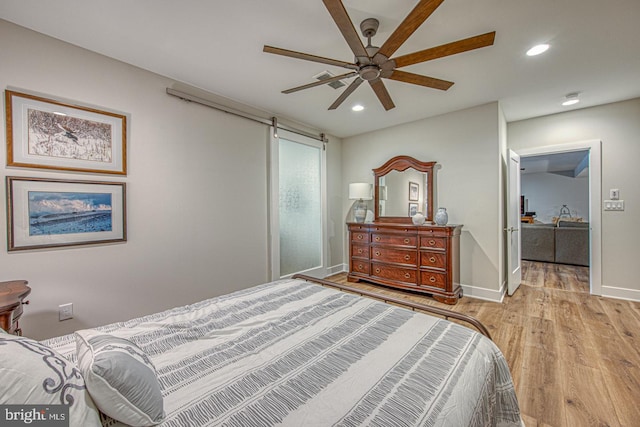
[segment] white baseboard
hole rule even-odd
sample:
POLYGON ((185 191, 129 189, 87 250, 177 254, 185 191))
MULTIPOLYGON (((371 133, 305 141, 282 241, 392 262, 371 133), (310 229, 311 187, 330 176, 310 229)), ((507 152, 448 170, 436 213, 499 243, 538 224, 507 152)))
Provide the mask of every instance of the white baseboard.
POLYGON ((344 272, 348 272, 348 264, 342 263, 344 264, 340 264, 327 268, 327 271, 329 276, 335 274, 341 273, 344 272))
POLYGON ((631 301, 640 302, 640 290, 621 288, 606 286, 602 286, 602 297, 606 297, 627 300, 631 301))
POLYGON ((474 287, 467 285, 461 284, 463 291, 463 297, 468 297, 495 302, 502 303, 504 297, 505 291, 505 285, 503 284, 500 290, 492 290, 484 288, 474 287))

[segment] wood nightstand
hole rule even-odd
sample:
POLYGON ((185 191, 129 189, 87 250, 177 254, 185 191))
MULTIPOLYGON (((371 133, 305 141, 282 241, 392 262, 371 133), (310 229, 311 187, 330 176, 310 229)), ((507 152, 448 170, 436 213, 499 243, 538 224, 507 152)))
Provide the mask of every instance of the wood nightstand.
POLYGON ((19 327, 18 321, 23 312, 23 304, 28 304, 29 302, 24 300, 32 290, 27 285, 28 281, 22 280, 0 282, 0 327, 11 334, 22 335, 22 331, 19 327))

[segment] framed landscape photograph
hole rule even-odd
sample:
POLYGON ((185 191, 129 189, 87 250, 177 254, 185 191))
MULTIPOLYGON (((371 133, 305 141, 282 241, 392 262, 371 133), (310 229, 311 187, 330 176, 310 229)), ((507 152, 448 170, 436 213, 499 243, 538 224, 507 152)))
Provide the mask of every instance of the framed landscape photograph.
POLYGON ((79 105, 33 95, 5 90, 7 146, 7 166, 126 175, 126 147, 127 119, 126 115, 100 110, 92 107, 79 105))
POLYGON ((409 182, 409 200, 412 201, 418 201, 419 199, 419 184, 414 182, 409 182))
POLYGON ((126 183, 46 179, 38 178, 6 177, 7 201, 8 250, 11 251, 126 241, 126 183))

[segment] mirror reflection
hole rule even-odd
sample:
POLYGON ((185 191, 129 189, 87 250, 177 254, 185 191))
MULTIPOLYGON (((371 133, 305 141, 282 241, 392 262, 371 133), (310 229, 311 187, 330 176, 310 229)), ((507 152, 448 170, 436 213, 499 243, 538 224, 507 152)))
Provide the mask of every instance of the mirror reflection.
POLYGON ((420 212, 424 214, 428 211, 428 198, 426 194, 428 183, 429 174, 411 168, 404 171, 391 171, 386 175, 379 178, 379 198, 378 215, 394 217, 413 216, 416 212, 420 212))
POLYGON ((434 177, 433 173, 436 162, 422 162, 408 156, 398 156, 391 159, 382 166, 373 170, 375 178, 375 220, 381 220, 395 222, 410 222, 412 216, 419 212, 423 214, 428 222, 433 220, 433 195, 434 177))

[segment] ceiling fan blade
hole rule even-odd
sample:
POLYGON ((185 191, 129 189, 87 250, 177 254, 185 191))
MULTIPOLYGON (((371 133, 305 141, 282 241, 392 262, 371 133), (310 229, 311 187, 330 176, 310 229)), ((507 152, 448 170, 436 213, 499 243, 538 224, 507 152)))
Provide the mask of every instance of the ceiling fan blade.
POLYGON ((341 94, 328 109, 329 110, 333 110, 337 108, 363 81, 361 78, 356 78, 341 94))
POLYGON ((436 89, 443 90, 447 90, 455 83, 431 77, 420 75, 399 70, 394 70, 392 74, 387 78, 394 80, 402 82, 414 84, 436 89))
POLYGON ((352 51, 357 58, 363 57, 368 59, 368 54, 363 44, 361 39, 356 30, 343 4, 340 0, 322 0, 349 46, 352 51))
POLYGON ((384 84, 380 78, 369 81, 370 85, 385 109, 387 111, 396 107, 392 100, 384 84))
POLYGON ((445 0, 421 0, 386 41, 379 50, 378 53, 383 55, 388 58, 408 39, 411 35, 440 5, 445 0))
POLYGON ((357 70, 358 66, 352 63, 317 56, 313 55, 265 45, 263 48, 263 52, 275 54, 294 58, 317 62, 319 63, 331 65, 357 70))
POLYGON ((444 57, 476 49, 493 45, 495 38, 495 31, 484 34, 467 38, 435 47, 398 57, 392 59, 396 62, 396 67, 402 67, 444 57))
POLYGON ((287 94, 306 89, 330 83, 336 81, 355 76, 358 73, 354 72, 350 72, 348 73, 321 80, 304 85, 296 87, 282 91, 282 93, 287 94))

